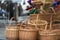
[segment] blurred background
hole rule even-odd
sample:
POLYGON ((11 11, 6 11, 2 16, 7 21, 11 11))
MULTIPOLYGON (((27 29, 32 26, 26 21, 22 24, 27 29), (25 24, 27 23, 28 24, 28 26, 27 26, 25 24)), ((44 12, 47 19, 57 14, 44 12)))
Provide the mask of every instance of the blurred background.
MULTIPOLYGON (((16 20, 17 22, 20 22, 23 21, 23 20, 26 21, 29 18, 29 14, 40 13, 40 10, 44 9, 44 10, 48 10, 49 7, 51 7, 52 4, 53 4, 54 1, 56 0, 0 0, 0 40, 6 40, 5 36, 4 36, 4 30, 5 30, 5 28, 8 24, 10 20, 12 17, 15 17, 15 19, 14 20, 16 20), (37 1, 39 2, 37 3, 37 1), (38 4, 36 5, 36 3, 38 4), (41 6, 43 7, 41 8, 41 6), (38 12, 37 10, 39 10, 38 12), (40 8, 41 8, 41 9, 40 8)), ((14 23, 13 21, 12 23, 14 23)))

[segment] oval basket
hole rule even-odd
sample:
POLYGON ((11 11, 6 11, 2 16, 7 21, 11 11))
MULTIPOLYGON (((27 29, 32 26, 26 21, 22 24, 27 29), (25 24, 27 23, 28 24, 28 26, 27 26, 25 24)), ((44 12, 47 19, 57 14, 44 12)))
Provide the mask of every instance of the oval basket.
POLYGON ((37 30, 35 29, 31 29, 30 27, 26 28, 22 28, 22 26, 27 27, 27 26, 22 25, 20 29, 19 30, 19 39, 22 40, 36 40, 37 38, 37 30))

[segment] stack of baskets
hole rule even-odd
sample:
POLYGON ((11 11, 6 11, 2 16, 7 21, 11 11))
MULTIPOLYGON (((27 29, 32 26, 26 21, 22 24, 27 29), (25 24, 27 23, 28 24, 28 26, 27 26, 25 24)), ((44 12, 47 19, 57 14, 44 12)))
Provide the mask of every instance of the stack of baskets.
MULTIPOLYGON (((59 22, 60 21, 59 18, 60 17, 59 14, 34 14, 30 16, 30 21, 28 21, 32 23, 33 22, 34 23, 34 20, 44 20, 47 21, 49 23, 46 26, 44 26, 46 28, 42 30, 40 30, 40 28, 38 29, 39 30, 38 33, 39 33, 39 38, 38 38, 39 40, 60 40, 60 34, 59 33, 60 33, 60 26, 59 25, 60 25, 60 24, 54 24, 53 22, 56 22, 56 20, 59 22), (59 27, 57 27, 58 25, 59 27), (56 17, 56 18, 53 18, 56 17), (32 22, 31 21, 32 21, 32 22)), ((41 25, 39 25, 39 28, 41 26, 42 29, 42 26, 41 25)), ((41 24, 39 23, 39 24, 41 24)), ((38 21, 39 22, 39 21, 38 21)), ((36 24, 37 25, 37 24, 36 24)), ((37 27, 38 27, 38 26, 37 27)))
MULTIPOLYGON (((37 24, 36 24, 36 21, 34 20, 35 22, 32 22, 33 24, 31 24, 31 22, 28 22, 28 24, 25 24, 25 25, 22 24, 22 25, 20 25, 20 29, 19 29, 19 38, 20 40, 38 40, 38 36, 39 34, 38 33, 39 30, 43 30, 43 28, 40 27, 40 29, 39 28, 37 28, 37 25, 42 25, 44 27, 46 26, 47 27, 47 22, 42 20, 41 21, 37 22, 37 24), (44 25, 44 26, 43 25, 44 25)), ((46 28, 45 28, 46 29, 46 28)))
POLYGON ((6 38, 9 40, 19 40, 17 39, 22 40, 60 40, 60 29, 56 28, 53 28, 52 24, 52 20, 53 16, 50 14, 32 14, 34 15, 30 15, 30 19, 29 19, 27 24, 23 24, 23 23, 20 24, 15 26, 11 26, 9 25, 6 29, 6 38), (42 15, 42 16, 41 17, 41 15, 42 15))

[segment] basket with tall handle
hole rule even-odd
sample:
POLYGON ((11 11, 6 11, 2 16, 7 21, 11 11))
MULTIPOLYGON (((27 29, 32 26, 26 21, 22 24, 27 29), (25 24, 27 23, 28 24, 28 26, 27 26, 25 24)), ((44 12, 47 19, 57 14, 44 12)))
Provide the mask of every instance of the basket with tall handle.
MULTIPOLYGON (((9 40, 18 40, 19 36, 19 26, 20 25, 16 24, 12 26, 11 23, 11 22, 8 23, 10 24, 6 27, 5 34, 6 38, 9 40)), ((12 17, 10 21, 12 21, 12 19, 15 17, 12 17)))
POLYGON ((37 30, 34 28, 32 28, 33 26, 32 25, 27 25, 29 24, 25 25, 21 24, 19 31, 19 40, 37 40, 37 30), (32 26, 31 28, 30 26, 31 26, 32 26))
POLYGON ((47 30, 48 26, 45 26, 45 29, 41 30, 39 30, 39 38, 37 39, 42 40, 60 40, 60 29, 52 29, 53 25, 52 27, 52 22, 50 26, 49 25, 49 30, 48 28, 47 30))
POLYGON ((50 25, 52 21, 52 15, 48 14, 33 14, 32 16, 31 14, 30 20, 29 18, 28 24, 35 25, 36 25, 37 28, 41 27, 39 28, 43 28, 47 25, 45 24, 50 25), (34 18, 34 16, 35 16, 35 17, 34 18))
MULTIPOLYGON (((47 26, 48 22, 44 20, 34 20, 32 21, 28 21, 28 24, 33 25, 34 25, 37 30, 41 30, 44 29, 45 26, 47 26)), ((32 26, 31 25, 31 27, 32 27, 32 26)))
POLYGON ((48 24, 49 24, 51 20, 50 21, 52 14, 48 13, 49 14, 45 13, 46 14, 42 13, 44 14, 34 14, 30 15, 30 20, 32 21, 37 19, 40 20, 44 20, 48 22, 48 24))

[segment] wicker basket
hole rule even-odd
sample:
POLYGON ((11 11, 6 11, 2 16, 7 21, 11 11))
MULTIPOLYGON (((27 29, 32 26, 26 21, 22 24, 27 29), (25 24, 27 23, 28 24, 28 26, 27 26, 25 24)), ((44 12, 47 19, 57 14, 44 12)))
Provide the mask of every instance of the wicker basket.
POLYGON ((60 14, 60 8, 59 7, 58 9, 54 11, 58 14, 60 14))
POLYGON ((49 24, 51 22, 51 18, 52 14, 40 14, 39 17, 39 19, 44 20, 46 20, 49 24))
POLYGON ((38 15, 36 14, 31 14, 30 16, 30 20, 35 20, 36 19, 38 15))
POLYGON ((49 29, 48 31, 46 26, 44 30, 40 30, 39 33, 39 40, 58 40, 60 37, 60 29, 58 30, 54 29, 54 30, 49 29))
POLYGON ((55 29, 60 29, 60 23, 58 24, 52 24, 52 28, 55 29))
POLYGON ((48 22, 49 24, 51 20, 51 15, 53 14, 33 14, 31 15, 30 16, 30 20, 32 20, 32 21, 37 19, 38 16, 38 20, 44 20, 48 22))
POLYGON ((54 15, 53 16, 53 20, 52 18, 53 22, 57 21, 60 22, 60 14, 56 14, 54 15))
POLYGON ((29 23, 27 24, 34 25, 36 29, 40 30, 45 28, 46 25, 47 27, 48 22, 44 20, 34 20, 32 21, 32 20, 27 22, 29 23))
MULTIPOLYGON (((9 40, 18 40, 19 36, 18 33, 19 35, 19 26, 17 25, 11 26, 10 22, 9 24, 6 28, 5 33, 6 38, 9 40)), ((13 19, 12 17, 11 21, 13 19)))
POLYGON ((24 25, 22 25, 19 30, 19 39, 22 40, 36 40, 37 38, 37 30, 35 29, 33 29, 24 25))

